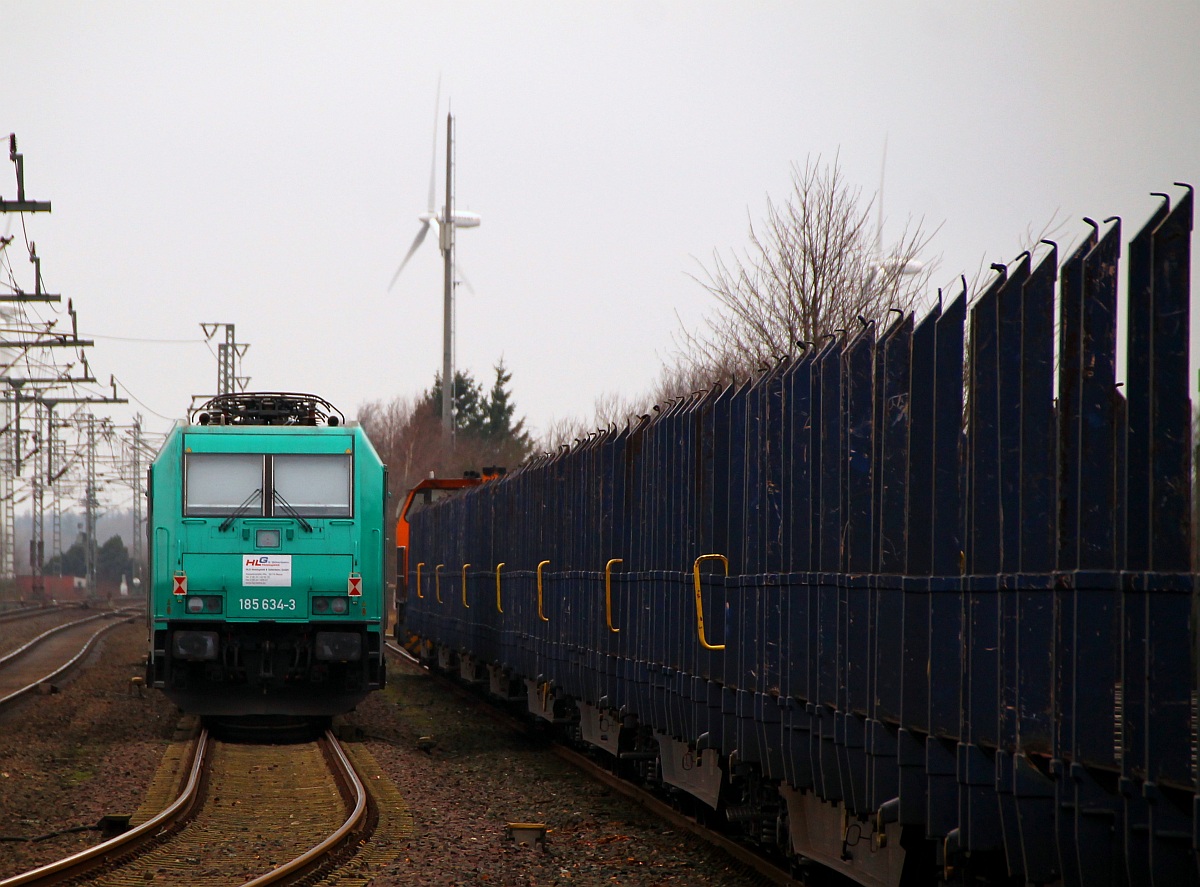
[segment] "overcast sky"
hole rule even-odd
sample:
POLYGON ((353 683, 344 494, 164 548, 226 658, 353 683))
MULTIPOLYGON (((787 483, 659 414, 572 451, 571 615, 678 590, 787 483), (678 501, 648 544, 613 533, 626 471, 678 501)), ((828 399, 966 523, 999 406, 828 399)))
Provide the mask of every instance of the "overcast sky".
MULTIPOLYGON (((201 322, 235 323, 252 389, 311 391, 354 413, 360 403, 423 391, 441 368, 442 270, 434 239, 427 240, 390 294, 386 286, 417 231, 427 199, 438 79, 442 95, 439 152, 447 101, 457 117, 457 205, 482 214, 481 228, 459 231, 458 254, 475 294, 459 290, 457 363, 485 382, 499 357, 509 365, 517 408, 537 431, 557 416, 590 415, 597 395, 641 393, 651 385, 681 323, 695 326, 711 306, 691 275, 713 254, 746 244, 747 221, 788 191, 790 164, 838 155, 848 180, 871 193, 878 187, 886 138, 885 241, 912 216, 939 230, 926 258, 940 260, 934 287, 974 274, 982 261, 1011 261, 1025 235, 1057 216, 1064 249, 1085 231, 1080 216, 1123 216, 1127 241, 1175 181, 1200 182, 1200 2, 910 3, 690 2, 546 3, 243 2, 155 3, 0 0, 0 134, 16 132, 24 158, 27 198, 53 201, 53 213, 25 217, 49 290, 73 298, 97 376, 113 374, 137 401, 110 414, 123 421, 139 410, 152 430, 165 431, 196 394, 215 390, 217 365, 200 332, 201 322)), ((32 290, 20 219, 0 219, 18 237, 8 252, 20 284, 32 290)), ((15 198, 13 167, 0 156, 0 197, 15 198)))

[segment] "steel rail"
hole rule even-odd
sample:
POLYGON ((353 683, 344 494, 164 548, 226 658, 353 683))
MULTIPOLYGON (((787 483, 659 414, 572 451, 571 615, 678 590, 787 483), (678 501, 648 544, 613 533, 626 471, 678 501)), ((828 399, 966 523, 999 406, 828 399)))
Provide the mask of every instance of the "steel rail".
POLYGON ((341 845, 342 841, 365 820, 367 812, 367 795, 366 788, 332 732, 327 730, 324 737, 327 749, 331 752, 338 776, 349 788, 354 798, 354 808, 341 826, 322 841, 291 861, 265 874, 245 883, 242 887, 261 887, 281 881, 313 867, 325 856, 341 845))
POLYGON ((49 629, 32 639, 22 646, 0 657, 0 668, 12 660, 29 650, 48 637, 65 630, 112 615, 112 611, 93 615, 57 626, 49 629))
POLYGON ((798 883, 789 872, 742 844, 702 824, 691 817, 678 811, 652 793, 608 771, 582 753, 555 742, 549 748, 558 758, 649 811, 678 829, 687 831, 721 850, 774 884, 787 885, 798 883))
POLYGON ((35 884, 50 883, 70 877, 74 877, 114 856, 117 851, 157 836, 165 828, 176 824, 188 814, 194 805, 199 793, 208 744, 208 730, 203 728, 196 742, 188 780, 181 794, 167 807, 148 821, 106 841, 49 864, 0 881, 0 887, 22 887, 35 884))
POLYGON ((392 641, 387 641, 386 646, 398 655, 405 658, 417 666, 422 666, 421 661, 407 650, 392 641))
POLYGON ((68 607, 65 605, 60 604, 51 606, 32 606, 0 612, 0 623, 10 622, 33 617, 43 614, 61 612, 68 607))
POLYGON ((96 639, 101 635, 120 625, 126 624, 132 621, 134 617, 129 617, 111 623, 99 629, 91 635, 77 654, 53 672, 36 680, 22 688, 0 698, 0 710, 24 695, 33 691, 40 685, 53 680, 67 671, 89 652, 96 639))

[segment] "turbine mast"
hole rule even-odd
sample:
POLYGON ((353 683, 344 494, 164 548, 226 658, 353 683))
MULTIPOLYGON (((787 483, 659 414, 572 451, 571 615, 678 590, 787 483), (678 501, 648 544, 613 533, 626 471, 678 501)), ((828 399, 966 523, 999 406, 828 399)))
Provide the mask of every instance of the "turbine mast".
POLYGON ((454 436, 453 415, 454 374, 453 357, 453 332, 454 310, 453 306, 455 225, 453 219, 454 184, 453 165, 454 150, 453 115, 448 112, 447 119, 446 196, 440 233, 443 239, 442 249, 444 260, 444 320, 442 389, 442 415, 443 435, 447 443, 452 445, 454 436))

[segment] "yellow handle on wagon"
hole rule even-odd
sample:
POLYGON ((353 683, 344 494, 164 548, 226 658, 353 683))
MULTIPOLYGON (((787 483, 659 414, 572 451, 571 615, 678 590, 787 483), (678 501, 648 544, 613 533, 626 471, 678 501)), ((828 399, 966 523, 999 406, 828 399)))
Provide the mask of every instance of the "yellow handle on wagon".
POLYGON ((537 599, 538 613, 540 620, 546 622, 551 621, 543 614, 543 579, 542 577, 543 569, 546 565, 550 564, 550 560, 542 560, 537 566, 537 599))
POLYGON ((609 630, 614 633, 618 633, 620 629, 613 626, 612 619, 611 596, 611 572, 613 565, 623 563, 623 559, 615 558, 609 560, 605 568, 605 589, 606 619, 609 630))
POLYGON ((698 636, 700 643, 704 649, 716 651, 725 650, 725 644, 716 645, 710 644, 706 638, 704 624, 701 587, 700 564, 707 560, 719 560, 723 563, 726 577, 728 576, 729 568, 728 558, 721 554, 705 554, 696 558, 693 569, 696 612, 698 636))

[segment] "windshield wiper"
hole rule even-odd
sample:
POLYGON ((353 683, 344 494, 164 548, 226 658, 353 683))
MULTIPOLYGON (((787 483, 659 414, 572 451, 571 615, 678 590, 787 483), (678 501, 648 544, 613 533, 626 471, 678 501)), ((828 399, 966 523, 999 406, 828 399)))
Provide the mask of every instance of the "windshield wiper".
POLYGON ((237 518, 243 515, 250 507, 255 497, 261 495, 262 490, 259 488, 252 491, 247 497, 219 526, 219 531, 223 532, 229 529, 237 518))
POLYGON ((276 501, 281 505, 287 513, 298 521, 304 531, 311 533, 313 530, 311 524, 297 512, 295 508, 276 490, 274 496, 276 501))

